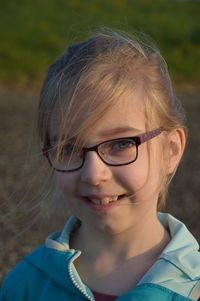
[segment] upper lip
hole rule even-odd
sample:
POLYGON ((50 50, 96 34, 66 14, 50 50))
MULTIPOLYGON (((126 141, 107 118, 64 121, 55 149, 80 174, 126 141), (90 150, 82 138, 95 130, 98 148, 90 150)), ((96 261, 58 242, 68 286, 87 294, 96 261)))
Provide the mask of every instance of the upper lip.
POLYGON ((105 194, 93 194, 91 195, 86 195, 85 197, 92 199, 93 198, 98 199, 102 199, 107 197, 108 198, 114 198, 114 197, 122 195, 122 194, 109 195, 105 194))

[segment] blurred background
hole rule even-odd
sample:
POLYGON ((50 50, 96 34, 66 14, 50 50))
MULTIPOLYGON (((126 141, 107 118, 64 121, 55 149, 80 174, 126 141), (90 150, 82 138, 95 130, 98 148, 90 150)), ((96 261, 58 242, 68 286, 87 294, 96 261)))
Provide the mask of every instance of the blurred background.
MULTIPOLYGON (((35 0, 0 0, 0 118, 1 122, 0 131, 0 228, 0 250, 0 282, 8 271, 12 267, 28 252, 44 241, 47 234, 52 230, 60 229, 66 218, 65 214, 45 224, 36 219, 37 213, 42 205, 37 200, 42 198, 44 185, 50 185, 46 181, 48 168, 43 165, 41 155, 35 146, 37 142, 34 127, 34 114, 42 81, 48 66, 68 45, 83 39, 92 31, 102 26, 106 26, 130 32, 141 31, 149 35, 159 46, 167 62, 177 95, 182 101, 187 112, 187 119, 189 130, 189 136, 185 155, 172 184, 166 210, 184 222, 200 242, 199 220, 200 204, 200 130, 199 122, 200 100, 200 2, 192 0, 184 1, 148 0, 35 0)), ((42 213, 42 220, 48 213, 48 207, 42 213)), ((48 194, 43 197, 48 199, 48 194)))

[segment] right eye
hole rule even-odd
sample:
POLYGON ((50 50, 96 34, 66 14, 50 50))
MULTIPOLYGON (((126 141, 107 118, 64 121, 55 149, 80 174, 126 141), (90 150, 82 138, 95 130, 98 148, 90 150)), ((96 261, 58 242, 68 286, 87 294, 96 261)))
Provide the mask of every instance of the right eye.
POLYGON ((74 145, 69 143, 69 144, 64 145, 64 147, 62 149, 62 155, 71 155, 74 151, 74 145))

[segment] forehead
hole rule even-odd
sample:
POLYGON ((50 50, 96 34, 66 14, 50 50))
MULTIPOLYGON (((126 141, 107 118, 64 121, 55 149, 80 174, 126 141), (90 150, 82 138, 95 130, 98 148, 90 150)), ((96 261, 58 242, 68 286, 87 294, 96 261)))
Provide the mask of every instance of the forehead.
POLYGON ((109 138, 115 136, 117 137, 125 135, 135 135, 144 131, 145 131, 145 118, 143 102, 142 96, 140 93, 134 94, 131 93, 123 96, 123 100, 120 101, 114 105, 101 117, 99 121, 95 123, 94 127, 91 129, 90 134, 93 137, 99 139, 104 139, 109 138))
MULTIPOLYGON (((139 91, 132 93, 126 93, 119 99, 105 112, 101 114, 100 118, 93 123, 89 123, 87 127, 82 123, 86 121, 84 117, 86 114, 83 110, 81 118, 77 118, 75 124, 76 130, 79 129, 83 140, 86 141, 98 141, 115 138, 115 137, 136 135, 145 131, 145 117, 144 110, 143 93, 139 91), (84 130, 80 130, 83 126, 84 130)), ((55 111, 52 117, 50 129, 50 134, 51 138, 59 136, 60 122, 60 113, 57 111, 55 111)), ((73 136, 73 132, 72 134, 68 136, 73 136)))

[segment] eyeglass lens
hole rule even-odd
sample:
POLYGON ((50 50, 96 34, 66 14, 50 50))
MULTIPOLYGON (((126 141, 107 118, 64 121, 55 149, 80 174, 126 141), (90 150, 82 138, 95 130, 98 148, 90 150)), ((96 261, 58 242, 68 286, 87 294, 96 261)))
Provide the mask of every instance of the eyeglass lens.
MULTIPOLYGON (((97 152, 100 158, 106 163, 112 165, 121 165, 126 164, 135 160, 137 156, 137 148, 136 144, 134 140, 129 138, 123 138, 121 139, 117 139, 105 142, 100 144, 97 148, 97 152)), ((82 166, 85 157, 84 150, 76 147, 72 144, 66 144, 61 151, 59 155, 56 148, 50 149, 48 153, 51 163, 54 168, 58 170, 64 170, 66 171, 76 169, 82 166)))

